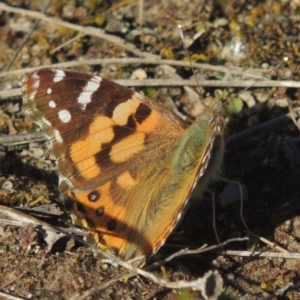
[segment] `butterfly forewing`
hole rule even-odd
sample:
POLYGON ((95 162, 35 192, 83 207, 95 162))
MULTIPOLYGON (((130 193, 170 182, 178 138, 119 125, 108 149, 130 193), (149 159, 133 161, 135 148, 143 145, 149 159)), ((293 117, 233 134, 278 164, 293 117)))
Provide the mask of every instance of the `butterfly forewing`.
POLYGON ((207 112, 210 118, 201 120, 189 127, 181 118, 155 102, 113 82, 91 75, 57 69, 41 69, 27 76, 24 81, 24 105, 26 113, 48 134, 52 141, 54 154, 57 159, 60 179, 60 188, 73 213, 76 224, 89 228, 91 239, 103 249, 121 257, 126 260, 142 255, 147 256, 158 250, 178 222, 193 188, 197 180, 205 182, 214 164, 210 158, 217 148, 222 156, 221 136, 218 126, 221 117, 214 110, 207 112))

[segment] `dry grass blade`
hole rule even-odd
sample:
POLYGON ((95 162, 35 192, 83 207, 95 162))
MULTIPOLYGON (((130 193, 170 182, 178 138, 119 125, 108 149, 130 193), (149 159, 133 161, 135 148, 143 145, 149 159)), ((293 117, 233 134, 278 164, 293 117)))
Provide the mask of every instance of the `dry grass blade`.
POLYGON ((0 3, 0 10, 14 13, 19 14, 40 20, 48 23, 53 25, 60 26, 67 28, 72 29, 86 35, 92 35, 104 39, 113 43, 129 51, 138 56, 143 57, 155 59, 160 59, 160 57, 149 53, 143 52, 139 50, 134 46, 115 36, 107 34, 102 30, 98 28, 90 27, 86 27, 74 24, 64 21, 60 20, 56 18, 49 17, 43 13, 31 11, 15 7, 9 6, 3 3, 0 3))

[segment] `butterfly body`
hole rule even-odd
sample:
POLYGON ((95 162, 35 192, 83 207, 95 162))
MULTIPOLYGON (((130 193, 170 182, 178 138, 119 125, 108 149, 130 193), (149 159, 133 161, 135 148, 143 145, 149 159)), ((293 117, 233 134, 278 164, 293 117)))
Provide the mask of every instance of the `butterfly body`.
POLYGON ((217 109, 207 108, 204 116, 189 126, 178 116, 159 104, 129 89, 97 76, 58 69, 41 69, 26 76, 24 83, 24 110, 48 135, 52 141, 53 151, 58 163, 60 189, 77 225, 88 228, 90 232, 88 239, 105 251, 109 252, 126 260, 141 256, 145 259, 158 250, 182 217, 193 189, 198 181, 203 190, 209 180, 219 169, 223 154, 223 141, 222 134, 223 120, 217 109))

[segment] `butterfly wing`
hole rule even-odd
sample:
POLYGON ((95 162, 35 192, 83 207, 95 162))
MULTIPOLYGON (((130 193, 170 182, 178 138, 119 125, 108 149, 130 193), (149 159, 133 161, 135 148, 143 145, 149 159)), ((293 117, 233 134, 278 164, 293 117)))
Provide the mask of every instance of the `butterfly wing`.
POLYGON ((218 130, 216 122, 208 119, 202 119, 190 127, 179 117, 155 102, 113 82, 92 75, 56 69, 42 69, 26 76, 24 83, 24 105, 26 113, 51 137, 54 154, 58 161, 60 188, 74 216, 75 223, 90 229, 90 239, 101 248, 126 260, 139 256, 148 256, 160 247, 178 222, 195 183, 199 177, 203 177, 208 166, 214 143, 212 138, 218 130))

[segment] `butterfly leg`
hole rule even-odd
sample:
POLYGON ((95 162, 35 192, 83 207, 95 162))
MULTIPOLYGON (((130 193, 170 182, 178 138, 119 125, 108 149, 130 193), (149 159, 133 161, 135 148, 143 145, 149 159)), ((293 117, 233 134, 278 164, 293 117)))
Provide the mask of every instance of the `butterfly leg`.
POLYGON ((218 244, 222 244, 221 243, 217 230, 216 221, 216 217, 215 200, 215 193, 211 190, 207 188, 206 191, 206 192, 210 194, 212 203, 212 213, 213 221, 212 225, 218 244))
POLYGON ((239 191, 240 205, 240 210, 239 214, 243 224, 245 228, 249 234, 254 235, 248 227, 245 220, 243 213, 244 201, 244 197, 243 188, 241 183, 237 181, 228 179, 223 177, 220 177, 220 181, 221 180, 227 183, 232 184, 238 187, 239 191))

